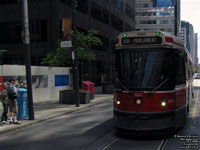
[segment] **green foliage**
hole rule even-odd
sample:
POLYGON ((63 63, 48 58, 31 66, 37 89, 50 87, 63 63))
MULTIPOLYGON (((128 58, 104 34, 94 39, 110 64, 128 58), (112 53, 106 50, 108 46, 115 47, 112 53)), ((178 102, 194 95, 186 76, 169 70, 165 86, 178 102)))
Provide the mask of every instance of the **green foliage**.
POLYGON ((43 59, 42 64, 47 65, 49 65, 51 67, 59 67, 70 66, 72 62, 71 58, 70 54, 71 56, 71 48, 58 48, 54 51, 50 51, 47 55, 46 58, 43 59))
MULTIPOLYGON (((97 46, 102 45, 101 39, 96 36, 99 33, 95 30, 89 30, 87 34, 85 34, 82 32, 76 31, 76 35, 77 39, 76 43, 77 49, 78 59, 89 60, 95 60, 96 55, 92 52, 91 48, 94 46, 97 46)), ((45 59, 44 57, 42 64, 47 65, 48 65, 51 67, 62 67, 71 66, 72 62, 71 54, 72 50, 72 48, 58 48, 54 51, 50 51, 47 55, 45 59)), ((60 44, 60 41, 59 42, 60 44)))

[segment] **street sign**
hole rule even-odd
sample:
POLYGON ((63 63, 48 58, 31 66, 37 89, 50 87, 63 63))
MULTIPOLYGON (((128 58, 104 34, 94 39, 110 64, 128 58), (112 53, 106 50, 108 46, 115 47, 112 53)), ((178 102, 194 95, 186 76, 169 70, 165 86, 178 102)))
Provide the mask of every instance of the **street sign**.
POLYGON ((60 46, 61 47, 72 47, 72 41, 61 41, 60 46))

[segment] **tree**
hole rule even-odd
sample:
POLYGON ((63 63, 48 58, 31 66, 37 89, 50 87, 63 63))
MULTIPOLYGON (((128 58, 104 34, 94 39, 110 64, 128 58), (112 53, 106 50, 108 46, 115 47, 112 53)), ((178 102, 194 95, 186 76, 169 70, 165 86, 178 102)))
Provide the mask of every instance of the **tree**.
MULTIPOLYGON (((77 49, 78 59, 87 60, 95 60, 96 56, 95 55, 92 51, 91 48, 93 47, 102 45, 101 39, 98 37, 97 36, 98 32, 95 30, 88 30, 88 33, 86 34, 82 32, 76 31, 77 39, 77 49)), ((72 55, 71 57, 72 48, 62 48, 60 47, 55 50, 56 51, 51 51, 47 54, 46 58, 43 59, 42 63, 43 65, 47 65, 51 67, 62 67, 71 66, 72 64, 72 55)), ((60 41, 59 42, 60 44, 60 41)))

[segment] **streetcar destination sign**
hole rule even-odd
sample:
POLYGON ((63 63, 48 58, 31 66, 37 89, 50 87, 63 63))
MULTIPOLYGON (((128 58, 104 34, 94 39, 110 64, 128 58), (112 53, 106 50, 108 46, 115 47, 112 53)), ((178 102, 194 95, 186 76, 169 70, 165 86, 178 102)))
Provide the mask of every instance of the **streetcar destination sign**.
POLYGON ((161 44, 162 42, 162 38, 158 36, 153 36, 155 37, 130 37, 122 38, 121 40, 121 44, 123 45, 127 45, 142 44, 161 44))

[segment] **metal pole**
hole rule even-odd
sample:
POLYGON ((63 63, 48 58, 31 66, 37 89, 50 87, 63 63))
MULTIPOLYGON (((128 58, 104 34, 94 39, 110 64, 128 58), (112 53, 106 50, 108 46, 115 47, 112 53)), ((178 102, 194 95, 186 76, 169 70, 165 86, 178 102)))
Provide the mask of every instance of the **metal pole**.
POLYGON ((23 0, 23 15, 24 31, 24 41, 26 57, 26 72, 27 88, 28 100, 29 116, 29 120, 34 120, 33 102, 32 92, 31 75, 31 61, 30 57, 31 59, 30 52, 30 42, 29 31, 29 27, 28 10, 28 4, 27 0, 23 0))
POLYGON ((74 89, 74 98, 76 102, 76 107, 79 107, 80 103, 79 94, 79 88, 78 77, 79 79, 78 72, 78 65, 77 50, 77 41, 76 26, 76 15, 77 1, 75 0, 73 0, 72 18, 73 24, 72 23, 73 27, 73 33, 74 31, 73 36, 72 44, 73 46, 72 56, 73 62, 73 74, 74 72, 73 76, 74 78, 73 82, 74 81, 73 85, 74 89))
POLYGON ((174 27, 175 36, 178 36, 177 25, 177 21, 178 9, 177 11, 178 7, 177 4, 177 0, 173 1, 175 2, 174 10, 175 8, 174 13, 175 18, 174 16, 175 20, 175 26, 174 24, 175 29, 174 27))

